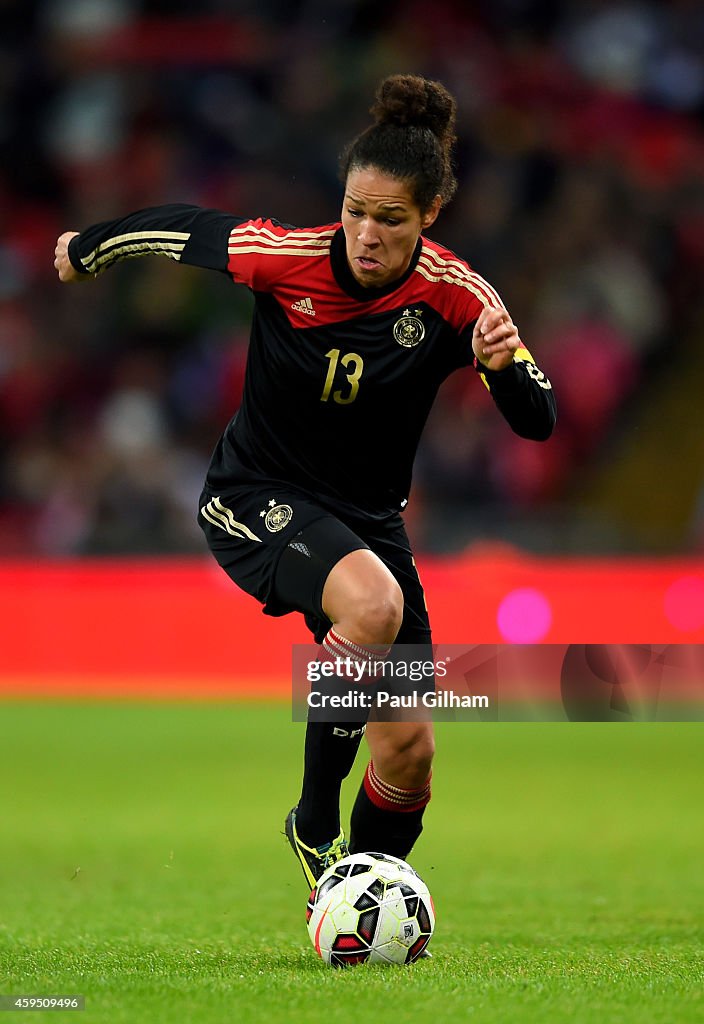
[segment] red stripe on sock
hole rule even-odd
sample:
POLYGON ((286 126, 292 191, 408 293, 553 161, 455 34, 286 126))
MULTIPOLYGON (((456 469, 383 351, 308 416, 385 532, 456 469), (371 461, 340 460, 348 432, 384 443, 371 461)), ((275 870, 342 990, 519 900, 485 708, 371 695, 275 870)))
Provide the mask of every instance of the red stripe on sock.
POLYGON ((418 789, 407 790, 392 786, 379 778, 374 769, 373 763, 369 762, 365 773, 363 783, 365 791, 370 801, 377 807, 383 810, 400 813, 406 813, 419 810, 426 806, 431 797, 430 775, 424 786, 418 789))
POLYGON ((335 631, 331 626, 326 638, 333 642, 335 645, 342 648, 351 655, 355 655, 365 660, 369 658, 385 658, 390 651, 390 647, 378 645, 369 646, 356 643, 351 641, 335 631))
POLYGON ((375 680, 373 666, 377 663, 383 662, 388 655, 391 647, 386 648, 379 645, 368 647, 354 643, 337 633, 331 628, 323 641, 318 653, 319 662, 335 662, 338 658, 343 663, 349 658, 349 666, 346 670, 345 663, 340 665, 339 672, 340 678, 349 678, 356 682, 364 683, 375 680), (366 669, 361 680, 354 666, 362 664, 366 669))

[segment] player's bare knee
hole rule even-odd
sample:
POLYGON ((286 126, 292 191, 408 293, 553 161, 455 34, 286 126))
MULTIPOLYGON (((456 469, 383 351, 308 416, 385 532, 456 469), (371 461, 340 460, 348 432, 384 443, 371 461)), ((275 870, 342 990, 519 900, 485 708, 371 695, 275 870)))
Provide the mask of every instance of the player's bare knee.
POLYGON ((402 623, 403 615, 403 594, 395 580, 388 580, 372 589, 363 596, 350 611, 356 633, 366 636, 368 643, 388 644, 394 641, 402 623))
POLYGON ((340 634, 354 643, 387 645, 393 643, 401 626, 404 604, 403 593, 396 579, 380 559, 367 549, 360 549, 352 552, 340 560, 331 571, 325 583, 322 598, 323 610, 340 634))

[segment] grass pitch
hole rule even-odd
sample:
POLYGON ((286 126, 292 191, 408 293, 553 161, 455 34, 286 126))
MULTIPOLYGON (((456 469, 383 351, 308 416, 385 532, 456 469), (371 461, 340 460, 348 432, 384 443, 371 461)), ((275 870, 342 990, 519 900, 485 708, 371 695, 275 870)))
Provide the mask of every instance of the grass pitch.
MULTIPOLYGON (((304 928, 306 887, 280 830, 299 789, 304 726, 291 724, 288 707, 245 704, 7 704, 0 705, 0 798, 2 809, 0 893, 0 994, 85 995, 85 1022, 321 1022, 332 1024, 381 1019, 398 1021, 605 1024, 704 1021, 704 892, 700 725, 448 724, 438 729, 438 755, 427 828, 412 859, 433 892, 438 918, 432 959, 406 968, 364 967, 341 972, 328 968, 315 956, 304 928)), ((65 1020, 66 1012, 15 1012, 7 1021, 65 1020)), ((348 809, 363 767, 362 755, 344 794, 348 809)))

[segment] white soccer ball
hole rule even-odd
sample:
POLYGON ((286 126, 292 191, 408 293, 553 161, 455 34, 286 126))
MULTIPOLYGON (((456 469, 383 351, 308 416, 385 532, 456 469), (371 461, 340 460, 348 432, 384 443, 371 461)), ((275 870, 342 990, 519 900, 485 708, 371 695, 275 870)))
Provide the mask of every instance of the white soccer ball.
POLYGON ((414 869, 403 860, 383 853, 370 852, 351 855, 340 860, 325 871, 310 895, 307 907, 308 931, 316 952, 326 963, 340 967, 369 962, 400 964, 413 963, 425 949, 433 933, 435 922, 434 906, 428 888, 414 869))

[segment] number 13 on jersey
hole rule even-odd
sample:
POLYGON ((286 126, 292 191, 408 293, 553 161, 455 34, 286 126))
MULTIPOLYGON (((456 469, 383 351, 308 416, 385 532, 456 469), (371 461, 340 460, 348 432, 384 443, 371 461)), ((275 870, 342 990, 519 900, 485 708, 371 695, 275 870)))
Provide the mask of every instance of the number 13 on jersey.
POLYGON ((340 358, 340 349, 332 349, 324 356, 329 362, 325 383, 321 396, 321 401, 327 402, 330 397, 335 375, 338 369, 338 365, 345 371, 344 375, 349 387, 337 389, 332 393, 333 402, 343 405, 349 404, 356 399, 359 388, 359 383, 364 367, 362 356, 354 352, 348 352, 340 358))

